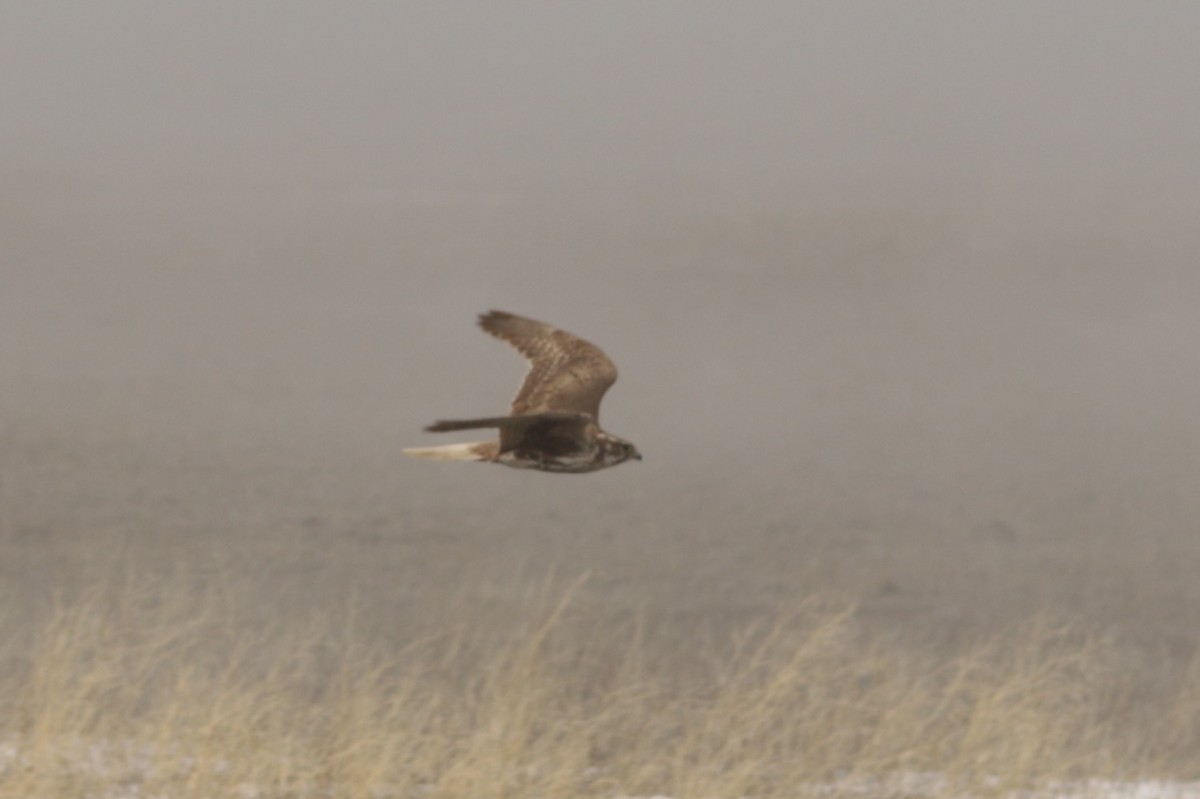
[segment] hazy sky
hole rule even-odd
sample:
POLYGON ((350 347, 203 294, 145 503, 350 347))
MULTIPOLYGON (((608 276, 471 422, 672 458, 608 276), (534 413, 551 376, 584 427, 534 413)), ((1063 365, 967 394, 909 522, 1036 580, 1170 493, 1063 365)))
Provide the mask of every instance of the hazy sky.
POLYGON ((138 167, 152 169, 261 169, 425 183, 463 182, 586 181, 607 185, 709 181, 749 187, 968 185, 981 181, 1185 185, 1200 179, 1200 4, 1185 2, 841 2, 720 3, 706 2, 438 2, 195 2, 5 3, 0 31, 0 163, 6 168, 138 167))
POLYGON ((1200 339, 1200 2, 476 2, 0 2, 0 525, 18 532, 3 555, 38 595, 98 551, 159 553, 173 561, 211 540, 270 598, 321 596, 372 583, 378 609, 398 607, 397 563, 420 585, 459 586, 473 570, 520 562, 569 576, 586 569, 617 593, 754 612, 788 593, 834 587, 862 597, 889 622, 899 608, 934 629, 964 606, 979 619, 1057 608, 1192 642, 1200 609, 1200 434, 1195 342, 1200 339), (561 325, 602 345, 623 373, 604 408, 604 427, 637 443, 648 460, 580 480, 406 459, 401 448, 449 442, 421 432, 431 420, 503 413, 524 365, 471 324, 488 307, 510 310, 561 325), (287 560, 299 536, 314 542, 310 561, 287 560))

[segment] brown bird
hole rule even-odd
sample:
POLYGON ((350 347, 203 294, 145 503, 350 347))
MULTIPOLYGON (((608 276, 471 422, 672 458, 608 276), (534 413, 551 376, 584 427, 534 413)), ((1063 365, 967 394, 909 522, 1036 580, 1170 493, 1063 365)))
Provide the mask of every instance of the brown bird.
POLYGON ((499 428, 499 440, 403 450, 407 454, 420 458, 493 462, 516 468, 565 473, 584 473, 606 468, 631 459, 642 460, 634 445, 599 428, 599 405, 604 394, 617 378, 616 367, 600 349, 575 335, 541 322, 497 310, 479 316, 479 325, 490 334, 513 345, 532 364, 506 416, 466 420, 438 421, 424 429, 430 433, 482 428, 499 428))

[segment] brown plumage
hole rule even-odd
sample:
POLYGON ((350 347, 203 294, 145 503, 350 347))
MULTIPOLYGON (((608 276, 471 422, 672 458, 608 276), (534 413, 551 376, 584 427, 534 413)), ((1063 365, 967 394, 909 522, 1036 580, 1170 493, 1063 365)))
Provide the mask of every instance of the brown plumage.
POLYGON ((513 345, 530 363, 530 369, 512 403, 509 416, 436 422, 425 429, 431 433, 482 428, 499 428, 499 441, 404 450, 415 457, 498 462, 512 467, 571 473, 594 471, 640 456, 633 444, 603 431, 599 426, 599 405, 605 393, 618 377, 616 367, 600 349, 581 338, 547 324, 506 312, 492 311, 479 317, 479 324, 486 332, 513 345))

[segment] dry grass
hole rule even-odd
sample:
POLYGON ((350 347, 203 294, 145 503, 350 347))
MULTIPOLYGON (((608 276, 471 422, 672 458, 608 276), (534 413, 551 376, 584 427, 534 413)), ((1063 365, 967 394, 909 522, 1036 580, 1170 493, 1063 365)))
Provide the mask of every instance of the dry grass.
POLYGON ((637 622, 612 623, 578 608, 569 589, 548 589, 537 614, 509 630, 481 629, 464 613, 460 623, 394 652, 375 647, 357 631, 351 610, 307 626, 249 632, 237 612, 214 592, 123 588, 62 605, 43 628, 30 652, 9 652, 0 718, 0 796, 21 797, 606 797, 665 794, 677 799, 902 793, 998 795, 1053 779, 1195 772, 1200 744, 1200 672, 1193 673, 1170 714, 1143 728, 1130 720, 1127 682, 1104 647, 1040 623, 953 657, 940 659, 863 637, 851 612, 814 603, 771 625, 695 652, 696 661, 678 670, 649 658, 653 634, 637 622), (889 775, 937 774, 916 787, 882 783, 889 775))

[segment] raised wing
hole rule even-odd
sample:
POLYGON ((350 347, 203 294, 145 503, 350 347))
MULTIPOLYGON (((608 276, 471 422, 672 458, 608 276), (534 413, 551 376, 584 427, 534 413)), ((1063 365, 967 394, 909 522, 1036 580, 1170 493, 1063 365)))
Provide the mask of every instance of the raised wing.
POLYGON ((479 324, 486 332, 511 344, 530 361, 531 366, 512 404, 511 415, 520 416, 551 411, 587 414, 598 421, 601 398, 618 377, 616 367, 601 350, 583 339, 545 323, 500 311, 492 311, 479 317, 479 324))

